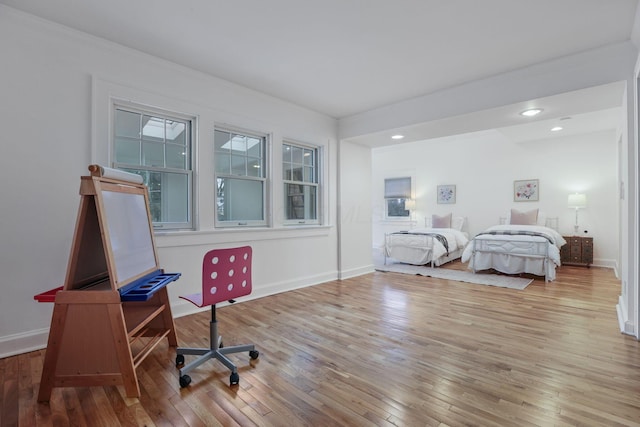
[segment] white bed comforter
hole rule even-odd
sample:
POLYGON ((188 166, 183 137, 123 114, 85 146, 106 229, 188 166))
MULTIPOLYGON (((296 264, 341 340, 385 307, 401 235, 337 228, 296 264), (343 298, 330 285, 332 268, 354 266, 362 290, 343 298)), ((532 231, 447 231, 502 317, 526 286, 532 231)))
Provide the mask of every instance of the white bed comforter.
POLYGON ((448 228, 417 228, 401 234, 390 234, 386 237, 385 248, 385 255, 395 259, 400 262, 418 265, 423 265, 447 255, 447 250, 443 244, 436 238, 427 237, 426 234, 440 234, 446 239, 448 247, 448 253, 460 251, 466 246, 469 241, 467 234, 456 229, 448 228))
POLYGON ((527 232, 540 233, 547 237, 524 235, 492 234, 478 234, 465 249, 461 258, 461 262, 469 262, 469 268, 476 271, 490 269, 494 269, 507 274, 527 273, 544 276, 549 280, 555 280, 555 267, 561 265, 560 256, 560 247, 566 243, 565 239, 556 231, 550 228, 542 226, 500 225, 488 228, 485 232, 496 231, 504 231, 509 232, 521 230, 527 232), (545 262, 546 257, 553 262, 545 262), (483 242, 473 242, 478 239, 483 242), (481 251, 475 250, 482 247, 481 251))

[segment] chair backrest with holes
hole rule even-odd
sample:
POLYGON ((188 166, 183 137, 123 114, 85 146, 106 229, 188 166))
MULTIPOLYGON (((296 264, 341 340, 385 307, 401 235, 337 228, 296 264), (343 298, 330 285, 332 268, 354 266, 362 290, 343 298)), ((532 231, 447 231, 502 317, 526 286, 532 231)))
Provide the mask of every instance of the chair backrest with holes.
POLYGON ((203 260, 203 305, 212 305, 250 294, 252 289, 251 271, 252 253, 252 248, 249 246, 221 249, 215 249, 206 253, 203 260))

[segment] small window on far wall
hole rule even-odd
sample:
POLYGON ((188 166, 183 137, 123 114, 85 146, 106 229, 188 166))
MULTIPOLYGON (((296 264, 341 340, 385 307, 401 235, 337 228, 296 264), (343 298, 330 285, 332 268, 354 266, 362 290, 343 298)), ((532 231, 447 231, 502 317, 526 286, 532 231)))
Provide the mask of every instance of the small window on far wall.
POLYGON ((398 178, 393 178, 385 179, 385 198, 386 218, 410 218, 410 210, 407 208, 406 203, 411 197, 411 177, 402 177, 398 178))

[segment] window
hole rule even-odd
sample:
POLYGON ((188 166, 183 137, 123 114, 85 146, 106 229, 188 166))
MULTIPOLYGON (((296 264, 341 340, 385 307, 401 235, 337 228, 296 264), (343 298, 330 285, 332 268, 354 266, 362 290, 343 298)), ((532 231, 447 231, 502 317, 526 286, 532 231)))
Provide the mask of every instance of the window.
POLYGON ((254 135, 244 132, 236 132, 219 129, 215 129, 214 145, 216 192, 216 225, 221 226, 238 226, 265 225, 266 187, 266 135, 254 135))
POLYGON ((283 168, 285 221, 290 224, 318 224, 318 150, 316 149, 290 143, 283 143, 283 168))
POLYGON ((192 172, 191 159, 192 119, 181 118, 135 108, 116 105, 114 117, 113 167, 141 175, 149 190, 150 208, 154 228, 181 229, 192 228, 192 172))
POLYGON ((403 177, 401 178, 395 178, 385 179, 385 198, 386 214, 387 218, 410 218, 410 211, 407 203, 411 198, 411 177, 403 177))

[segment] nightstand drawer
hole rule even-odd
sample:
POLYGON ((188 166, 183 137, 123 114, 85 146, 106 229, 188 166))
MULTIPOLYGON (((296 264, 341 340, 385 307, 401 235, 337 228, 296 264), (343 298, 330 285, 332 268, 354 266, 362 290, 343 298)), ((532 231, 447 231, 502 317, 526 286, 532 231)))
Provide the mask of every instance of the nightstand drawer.
POLYGON ((588 266, 593 263, 593 237, 569 236, 563 236, 567 243, 562 247, 560 251, 562 263, 571 264, 579 264, 588 266))
POLYGON ((570 246, 581 246, 582 244, 582 238, 580 237, 567 237, 569 238, 565 238, 570 246))

